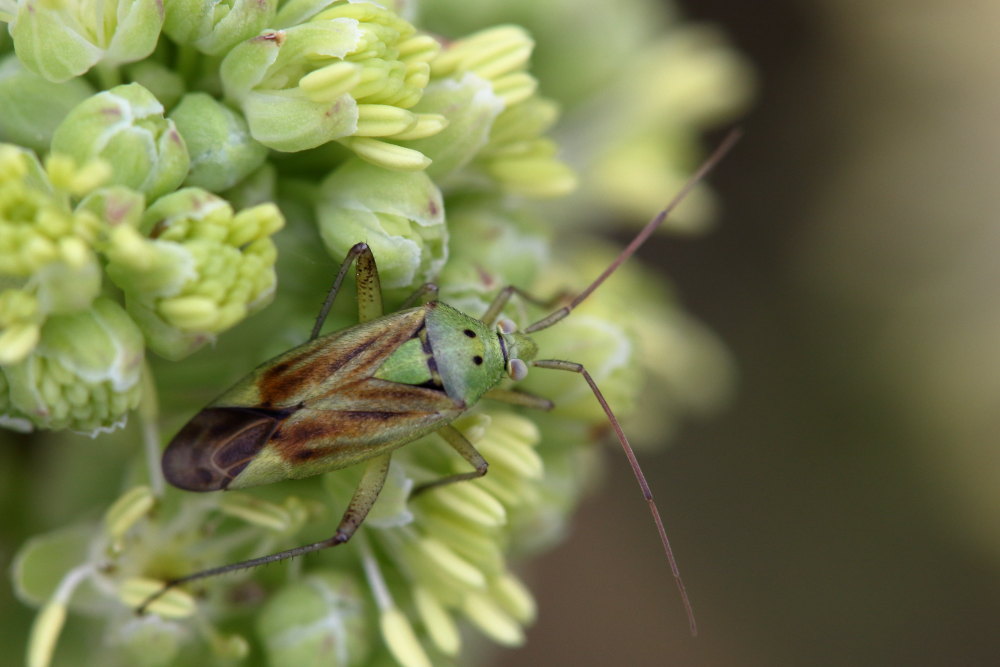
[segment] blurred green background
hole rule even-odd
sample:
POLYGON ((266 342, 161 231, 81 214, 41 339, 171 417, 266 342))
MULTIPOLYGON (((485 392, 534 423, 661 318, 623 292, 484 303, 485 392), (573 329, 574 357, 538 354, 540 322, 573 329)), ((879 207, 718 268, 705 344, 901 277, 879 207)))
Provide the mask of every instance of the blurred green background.
POLYGON ((604 492, 589 501, 569 541, 532 568, 529 579, 540 597, 540 616, 525 649, 500 655, 503 665, 1000 665, 1000 304, 1000 4, 987 2, 811 0, 758 1, 690 0, 681 4, 691 17, 718 22, 759 69, 759 100, 743 122, 747 137, 711 179, 726 208, 713 234, 694 241, 663 240, 642 254, 661 264, 690 309, 718 332, 734 352, 741 373, 735 401, 723 416, 684 428, 670 450, 641 457, 669 529, 702 631, 692 640, 650 519, 623 457, 609 447, 604 492))

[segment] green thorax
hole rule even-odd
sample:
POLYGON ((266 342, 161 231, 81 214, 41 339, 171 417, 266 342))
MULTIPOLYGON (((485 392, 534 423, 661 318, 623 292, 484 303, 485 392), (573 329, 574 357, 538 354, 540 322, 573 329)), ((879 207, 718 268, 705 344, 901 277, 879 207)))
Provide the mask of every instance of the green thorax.
POLYGON ((425 305, 425 325, 419 336, 398 347, 383 363, 375 375, 379 378, 409 384, 424 384, 442 387, 449 397, 471 406, 487 391, 497 385, 505 377, 506 361, 498 332, 477 319, 468 316, 442 302, 432 302, 425 305))

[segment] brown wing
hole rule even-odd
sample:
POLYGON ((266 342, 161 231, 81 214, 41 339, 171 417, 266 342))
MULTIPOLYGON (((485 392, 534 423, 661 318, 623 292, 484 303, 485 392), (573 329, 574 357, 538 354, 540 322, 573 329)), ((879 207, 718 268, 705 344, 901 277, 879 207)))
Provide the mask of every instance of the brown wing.
POLYGON ((303 477, 327 470, 346 467, 412 441, 444 425, 462 413, 465 406, 453 400, 440 390, 392 382, 375 378, 369 378, 341 388, 291 413, 272 434, 266 447, 268 455, 275 455, 288 463, 303 467, 289 471, 289 477, 303 477))
POLYGON ((321 400, 325 397, 344 393, 344 389, 372 376, 384 360, 403 343, 416 336, 424 324, 424 309, 418 308, 396 313, 325 336, 300 346, 264 364, 216 401, 213 405, 255 405, 266 408, 282 408, 305 405, 321 400))
POLYGON ((438 389, 396 383, 372 377, 384 359, 405 341, 417 335, 424 322, 424 310, 420 308, 397 313, 311 341, 262 365, 193 418, 173 439, 164 454, 163 468, 169 482, 184 489, 203 491, 251 486, 292 478, 299 478, 349 466, 413 440, 442 426, 461 414, 465 407, 438 389))

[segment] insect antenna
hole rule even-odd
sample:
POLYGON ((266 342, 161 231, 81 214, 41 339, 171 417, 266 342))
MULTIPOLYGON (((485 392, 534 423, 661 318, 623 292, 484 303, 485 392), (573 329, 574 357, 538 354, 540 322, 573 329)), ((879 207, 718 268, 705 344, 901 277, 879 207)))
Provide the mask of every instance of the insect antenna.
POLYGON ((562 307, 523 329, 523 333, 529 334, 550 327, 563 319, 587 298, 633 254, 666 219, 687 196, 696 185, 720 162, 742 135, 742 130, 735 129, 730 131, 722 142, 691 176, 660 213, 648 222, 607 268, 587 287, 581 292, 567 305, 562 307))
MULTIPOLYGON (((693 174, 662 211, 646 224, 628 245, 600 275, 568 304, 522 330, 527 334, 550 327, 564 318, 590 295, 632 255, 664 221, 711 169, 715 167, 741 137, 741 131, 733 130, 693 174)), ((530 363, 536 367, 580 373, 584 377, 608 418, 628 460, 638 484, 649 508, 679 592, 688 620, 692 636, 697 636, 698 631, 693 609, 677 564, 664 524, 648 483, 632 448, 620 424, 593 378, 582 364, 560 360, 535 360, 530 363)))

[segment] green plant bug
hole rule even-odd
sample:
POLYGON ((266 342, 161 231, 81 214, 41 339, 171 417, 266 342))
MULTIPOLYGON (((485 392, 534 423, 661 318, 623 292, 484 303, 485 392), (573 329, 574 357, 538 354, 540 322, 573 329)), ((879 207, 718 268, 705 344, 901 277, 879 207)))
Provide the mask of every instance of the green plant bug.
POLYGON ((363 474, 332 538, 237 563, 207 569, 168 581, 139 607, 140 613, 167 590, 191 581, 286 559, 346 543, 363 522, 384 486, 392 451, 430 433, 437 433, 474 468, 415 488, 413 495, 441 485, 486 475, 488 463, 462 433, 449 424, 484 397, 540 409, 551 409, 550 400, 497 387, 506 378, 523 380, 530 366, 580 373, 584 377, 605 412, 626 455, 651 512, 693 633, 698 634, 693 611, 653 496, 625 434, 593 378, 582 365, 568 361, 536 358, 538 349, 529 334, 552 326, 567 316, 633 254, 740 137, 733 130, 664 208, 595 280, 567 304, 520 331, 499 314, 514 293, 534 299, 513 286, 504 287, 479 320, 436 300, 436 286, 424 284, 397 313, 383 314, 379 276, 373 253, 364 242, 353 246, 342 263, 307 342, 264 363, 199 412, 174 436, 163 454, 162 467, 166 480, 178 488, 199 492, 236 489, 307 477, 363 463, 363 474), (351 265, 355 263, 359 324, 320 337, 322 326, 351 265))

